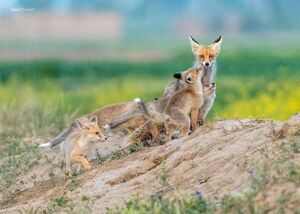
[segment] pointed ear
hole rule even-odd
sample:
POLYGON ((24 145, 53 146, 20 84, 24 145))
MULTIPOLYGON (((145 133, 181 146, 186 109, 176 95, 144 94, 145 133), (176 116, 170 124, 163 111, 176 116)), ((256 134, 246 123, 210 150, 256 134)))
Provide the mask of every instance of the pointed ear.
POLYGON ((84 126, 77 118, 76 123, 77 125, 80 130, 81 130, 85 127, 84 126))
POLYGON ((202 45, 200 45, 190 34, 189 39, 192 50, 192 51, 196 56, 198 53, 197 54, 198 50, 202 45))
POLYGON ((222 41, 222 36, 220 36, 213 42, 214 43, 209 46, 214 50, 216 56, 217 55, 220 53, 222 41))
POLYGON ((91 118, 90 122, 97 124, 98 122, 97 116, 95 116, 91 118))

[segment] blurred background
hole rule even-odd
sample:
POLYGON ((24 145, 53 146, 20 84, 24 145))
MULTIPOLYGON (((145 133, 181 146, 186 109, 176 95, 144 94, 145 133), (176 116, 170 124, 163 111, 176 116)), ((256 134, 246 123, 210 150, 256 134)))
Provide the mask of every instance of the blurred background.
POLYGON ((113 0, 109 1, 103 0, 1 0, 0 7, 0 116, 7 121, 11 112, 24 112, 20 115, 32 115, 31 120, 36 120, 35 126, 44 126, 37 115, 42 115, 49 120, 46 124, 50 125, 63 116, 71 119, 90 112, 105 105, 125 101, 131 101, 136 97, 142 97, 149 101, 162 95, 165 85, 173 81, 172 74, 192 66, 194 59, 187 36, 191 35, 202 44, 209 44, 220 35, 224 35, 221 53, 218 58, 217 88, 217 98, 208 119, 234 117, 253 117, 272 118, 281 120, 286 119, 300 110, 300 38, 300 3, 296 0, 229 0, 225 1, 197 0, 113 0))

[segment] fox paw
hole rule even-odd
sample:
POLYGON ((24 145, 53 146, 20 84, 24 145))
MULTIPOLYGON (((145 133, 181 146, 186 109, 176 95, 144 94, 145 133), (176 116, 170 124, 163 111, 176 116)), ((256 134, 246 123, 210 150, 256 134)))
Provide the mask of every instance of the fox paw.
POLYGON ((84 169, 88 171, 92 169, 92 167, 89 163, 89 165, 87 165, 83 168, 86 168, 84 169))
POLYGON ((197 122, 198 126, 200 126, 204 125, 204 121, 202 120, 198 120, 197 122))

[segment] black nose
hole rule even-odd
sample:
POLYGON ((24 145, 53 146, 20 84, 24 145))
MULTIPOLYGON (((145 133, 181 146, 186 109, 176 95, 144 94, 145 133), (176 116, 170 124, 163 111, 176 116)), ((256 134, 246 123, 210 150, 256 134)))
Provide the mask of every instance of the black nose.
POLYGON ((215 83, 212 83, 212 86, 215 86, 215 83))
POLYGON ((206 61, 205 66, 209 66, 209 63, 207 62, 206 61))
POLYGON ((176 73, 172 76, 177 79, 181 79, 181 73, 176 73))

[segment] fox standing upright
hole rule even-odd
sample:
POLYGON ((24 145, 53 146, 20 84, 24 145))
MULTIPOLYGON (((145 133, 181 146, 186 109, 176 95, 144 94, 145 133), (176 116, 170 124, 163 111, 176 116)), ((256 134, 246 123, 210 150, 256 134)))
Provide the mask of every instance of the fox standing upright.
MULTIPOLYGON (((215 83, 215 79, 217 68, 216 59, 220 52, 221 48, 222 40, 222 36, 219 36, 212 44, 208 45, 203 45, 199 43, 191 36, 189 38, 192 51, 195 57, 194 67, 199 68, 200 66, 204 66, 204 73, 201 80, 203 86, 208 86, 215 83)), ((214 102, 216 96, 216 92, 208 94, 210 95, 204 97, 204 103, 201 112, 202 116, 203 120, 202 121, 200 117, 198 122, 203 125, 203 121, 210 110, 214 102)), ((179 89, 185 87, 184 81, 178 80, 176 82, 172 83, 165 88, 164 96, 168 96, 175 93, 179 89)))
POLYGON ((165 108, 163 113, 158 112, 151 109, 147 107, 145 103, 141 99, 136 99, 136 101, 139 105, 140 109, 145 113, 149 120, 152 120, 156 123, 164 122, 164 124, 166 131, 166 140, 170 141, 174 132, 176 128, 179 128, 181 137, 188 135, 190 129, 195 130, 197 126, 197 121, 198 115, 203 104, 203 88, 201 79, 203 75, 204 70, 203 66, 199 66, 199 68, 190 68, 183 74, 188 73, 185 77, 182 73, 178 73, 174 76, 186 82, 187 86, 173 94, 169 96, 168 102, 165 108))

